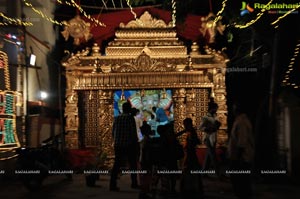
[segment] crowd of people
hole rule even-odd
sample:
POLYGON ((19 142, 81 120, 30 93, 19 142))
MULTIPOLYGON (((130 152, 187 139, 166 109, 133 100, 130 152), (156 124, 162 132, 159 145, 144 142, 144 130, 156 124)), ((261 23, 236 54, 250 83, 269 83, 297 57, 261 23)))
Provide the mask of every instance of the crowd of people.
MULTIPOLYGON (((185 198, 204 198, 204 192, 202 178, 203 171, 213 168, 218 177, 222 177, 218 164, 216 152, 217 132, 221 125, 217 118, 218 105, 214 102, 209 103, 207 115, 203 117, 199 127, 194 127, 192 118, 186 118, 183 120, 184 130, 177 132, 174 131, 173 121, 169 121, 162 111, 153 107, 150 121, 144 120, 139 116, 139 110, 132 108, 130 102, 125 102, 122 106, 122 113, 116 117, 113 126, 112 134, 114 142, 115 159, 113 167, 111 171, 110 186, 110 191, 118 191, 117 181, 121 168, 129 166, 129 170, 131 175, 131 188, 140 190, 139 199, 155 198, 158 193, 163 196, 167 197, 173 194, 180 194, 185 198), (205 162, 201 165, 197 155, 197 146, 202 143, 197 133, 197 129, 205 133, 204 143, 206 147, 205 162), (180 181, 180 190, 176 190, 176 182, 180 181), (140 173, 134 171, 144 171, 140 173)), ((231 138, 228 145, 228 159, 230 163, 229 169, 234 170, 250 170, 254 154, 254 147, 251 123, 240 107, 236 105, 234 110, 236 117, 230 136, 231 138)), ((234 190, 238 198, 251 198, 252 194, 251 185, 251 178, 247 175, 230 175, 234 190)))

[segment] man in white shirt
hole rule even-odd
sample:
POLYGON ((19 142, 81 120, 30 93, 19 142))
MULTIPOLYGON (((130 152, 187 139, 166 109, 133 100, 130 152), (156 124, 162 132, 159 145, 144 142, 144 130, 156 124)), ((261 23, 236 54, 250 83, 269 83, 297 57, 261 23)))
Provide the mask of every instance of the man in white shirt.
POLYGON ((200 130, 204 132, 205 132, 205 137, 204 141, 207 148, 204 162, 203 166, 203 170, 205 170, 209 169, 211 162, 218 176, 219 174, 216 153, 217 132, 220 126, 220 122, 217 119, 217 115, 216 115, 218 108, 218 104, 214 102, 210 102, 208 106, 208 111, 207 115, 203 117, 200 126, 200 130))
POLYGON ((137 135, 139 146, 138 161, 142 160, 141 159, 141 154, 142 156, 141 152, 143 141, 142 143, 143 139, 143 135, 142 135, 140 127, 143 125, 143 120, 140 110, 136 108, 132 108, 132 113, 131 113, 134 117, 136 125, 137 133, 137 135))

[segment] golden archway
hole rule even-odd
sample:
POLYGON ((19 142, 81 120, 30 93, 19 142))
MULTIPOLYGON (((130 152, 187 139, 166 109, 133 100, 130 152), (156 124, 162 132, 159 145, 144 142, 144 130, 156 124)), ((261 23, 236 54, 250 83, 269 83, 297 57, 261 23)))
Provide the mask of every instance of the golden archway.
POLYGON ((139 19, 131 21, 127 24, 121 23, 115 34, 115 40, 110 42, 105 50, 105 55, 101 55, 99 46, 95 43, 92 49, 87 49, 72 55, 62 64, 66 69, 66 77, 67 81, 65 114, 66 120, 66 144, 68 148, 93 147, 101 146, 110 158, 113 154, 111 132, 113 120, 113 105, 114 91, 119 90, 168 89, 172 91, 172 98, 174 110, 175 131, 182 130, 182 122, 185 117, 191 117, 196 125, 199 126, 201 117, 206 114, 208 101, 211 95, 219 105, 218 115, 222 125, 218 133, 219 144, 224 144, 226 140, 227 118, 226 94, 225 81, 226 57, 221 53, 208 49, 205 55, 199 53, 197 44, 193 42, 191 53, 187 54, 187 47, 177 38, 175 29, 161 20, 155 19, 146 11, 139 19))

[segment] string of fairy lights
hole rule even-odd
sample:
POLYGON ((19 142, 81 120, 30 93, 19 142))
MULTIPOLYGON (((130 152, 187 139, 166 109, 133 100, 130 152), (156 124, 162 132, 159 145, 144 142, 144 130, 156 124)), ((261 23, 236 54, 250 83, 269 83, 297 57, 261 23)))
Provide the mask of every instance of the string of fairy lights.
POLYGON ((175 27, 176 25, 176 1, 174 0, 172 0, 171 5, 172 3, 172 26, 175 27))
MULTIPOLYGON (((20 93, 15 91, 6 90, 4 91, 0 90, 0 140, 0 144, 1 148, 0 153, 10 152, 14 150, 15 148, 20 146, 17 135, 16 134, 16 106, 21 104, 17 102, 22 99, 19 98, 20 93)), ((18 154, 13 154, 8 157, 2 158, 0 158, 0 161, 5 160, 7 160, 18 156, 18 154)))
POLYGON ((44 19, 45 19, 50 22, 57 25, 67 25, 67 23, 65 22, 60 22, 56 20, 55 20, 48 16, 40 10, 36 9, 31 3, 26 0, 23 0, 25 6, 30 7, 33 11, 39 15, 44 19))
MULTIPOLYGON (((3 67, 4 71, 4 78, 5 88, 6 90, 10 90, 11 89, 10 86, 10 79, 9 68, 7 67, 8 63, 8 58, 7 54, 1 51, 0 50, 0 54, 1 68, 0 66, 1 70, 3 67)), ((1 101, 1 97, 0 99, 1 101)))
MULTIPOLYGON (((14 149, 20 146, 20 145, 16 131, 16 106, 21 106, 21 101, 20 92, 15 91, 11 91, 9 70, 8 57, 6 53, 0 50, 0 69, 4 71, 4 78, 5 90, 0 90, 0 152, 3 153, 14 151, 14 149)), ((14 158, 18 156, 18 154, 12 154, 7 157, 1 158, 0 157, 0 161, 2 161, 14 158)), ((13 35, 7 35, 6 34, 7 38, 17 39, 17 36, 13 35)))
POLYGON ((275 24, 278 24, 280 20, 284 18, 288 15, 292 13, 298 9, 299 7, 300 9, 300 4, 298 5, 294 8, 290 10, 283 15, 279 17, 274 21, 270 24, 272 25, 277 25, 275 26, 276 29, 278 26, 278 25, 275 24))
MULTIPOLYGON (((73 0, 56 0, 57 3, 62 4, 69 6, 74 7, 85 17, 91 21, 96 25, 102 26, 106 27, 106 25, 90 15, 85 12, 82 6, 77 3, 73 0)), ((26 26, 34 26, 31 22, 24 21, 20 19, 12 18, 5 15, 4 13, 0 12, 0 17, 3 17, 7 22, 0 22, 0 26, 5 26, 13 24, 13 25, 26 26)), ((67 26, 67 22, 64 21, 60 22, 55 20, 48 16, 43 12, 34 7, 31 3, 26 0, 23 0, 25 6, 29 7, 44 19, 54 24, 62 26, 64 25, 67 26)), ((250 26, 256 23, 265 13, 268 9, 262 8, 256 15, 256 17, 245 24, 239 24, 233 23, 233 27, 240 29, 248 28, 250 26)), ((278 23, 287 16, 292 13, 300 7, 300 3, 298 6, 288 11, 283 15, 279 17, 270 24, 275 26, 275 28, 278 27, 278 23)), ((226 8, 228 0, 222 0, 222 8, 218 11, 214 20, 215 23, 221 19, 223 13, 226 8)), ((172 8, 172 23, 174 27, 176 24, 176 0, 171 0, 172 8)), ((130 0, 125 0, 128 6, 135 19, 137 19, 137 16, 133 9, 131 5, 130 0)), ((273 0, 271 0, 264 6, 266 7, 273 3, 273 0)), ((106 4, 103 5, 106 7, 106 4)))
POLYGON ((1 150, 6 149, 4 150, 16 148, 15 147, 15 146, 19 146, 19 142, 16 133, 16 106, 21 106, 21 100, 22 100, 20 92, 16 91, 5 90, 5 91, 0 90, 0 117, 0 131, 1 137, 0 142, 1 150), (9 147, 12 146, 14 147, 9 147))
POLYGON ((127 4, 130 9, 130 11, 133 15, 135 19, 136 20, 137 20, 137 16, 135 12, 134 12, 132 7, 130 3, 130 0, 126 0, 126 2, 127 4))
POLYGON ((15 112, 15 108, 16 98, 15 92, 11 91, 0 91, 0 97, 2 102, 0 106, 3 109, 0 113, 1 116, 0 121, 0 131, 2 135, 2 139, 0 141, 0 145, 2 146, 8 144, 14 144, 16 143, 15 134, 14 136, 15 125, 14 118, 7 117, 8 115, 10 116, 14 116, 15 112))
POLYGON ((222 17, 222 13, 224 12, 226 5, 227 0, 224 0, 222 3, 222 8, 218 11, 214 20, 214 23, 217 23, 222 17))
POLYGON ((0 17, 1 17, 7 21, 3 22, 0 22, 0 26, 16 25, 19 26, 33 26, 33 24, 31 22, 23 21, 19 19, 12 18, 5 15, 4 13, 0 12, 0 17))
POLYGON ((284 79, 282 81, 282 85, 291 87, 296 89, 300 88, 300 83, 296 83, 296 82, 292 80, 291 75, 294 70, 296 66, 295 62, 296 62, 297 57, 299 56, 300 46, 300 38, 297 42, 296 47, 295 45, 294 53, 291 59, 287 69, 285 73, 284 79))
POLYGON ((67 1, 68 0, 63 1, 61 0, 57 0, 57 3, 64 4, 69 5, 67 6, 75 7, 79 12, 83 14, 83 16, 90 20, 90 21, 94 22, 95 25, 97 26, 97 25, 105 27, 107 26, 105 24, 101 22, 97 19, 93 17, 89 14, 86 13, 86 11, 84 11, 82 7, 73 0, 67 1))
MULTIPOLYGON (((265 7, 264 9, 260 9, 262 10, 258 13, 257 12, 256 18, 251 20, 245 24, 244 25, 236 24, 234 26, 235 28, 239 28, 240 29, 246 28, 252 25, 258 21, 264 14, 266 11, 265 7)), ((270 5, 273 1, 274 0, 270 0, 266 5, 266 7, 270 5)))

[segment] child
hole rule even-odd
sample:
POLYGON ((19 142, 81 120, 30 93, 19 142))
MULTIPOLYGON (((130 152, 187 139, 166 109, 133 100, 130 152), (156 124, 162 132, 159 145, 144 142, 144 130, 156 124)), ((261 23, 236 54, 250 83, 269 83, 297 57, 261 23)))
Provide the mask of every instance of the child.
POLYGON ((141 161, 141 169, 147 171, 147 173, 141 175, 141 190, 139 195, 139 199, 144 199, 151 198, 149 194, 150 194, 150 190, 154 173, 153 170, 154 170, 154 166, 159 159, 158 155, 159 149, 159 144, 156 144, 155 140, 158 138, 151 138, 150 136, 152 133, 151 126, 145 121, 143 121, 143 125, 141 127, 141 133, 142 133, 144 137, 143 142, 142 152, 141 161))

